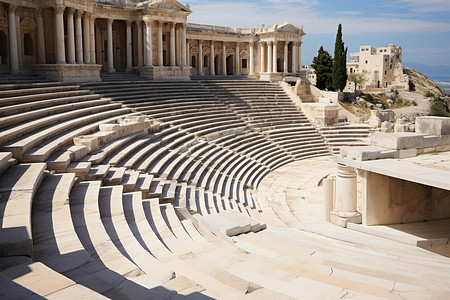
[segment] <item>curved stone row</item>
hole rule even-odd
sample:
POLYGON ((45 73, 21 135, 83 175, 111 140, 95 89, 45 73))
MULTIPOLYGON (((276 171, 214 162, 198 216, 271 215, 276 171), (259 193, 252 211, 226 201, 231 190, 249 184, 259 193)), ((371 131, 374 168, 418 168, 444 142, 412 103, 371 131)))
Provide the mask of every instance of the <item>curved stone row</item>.
MULTIPOLYGON (((402 254, 396 245, 388 245, 388 250, 377 250, 360 247, 349 248, 348 244, 309 234, 295 228, 277 228, 282 222, 267 206, 259 207, 256 189, 261 181, 269 172, 294 161, 328 154, 325 145, 315 129, 276 86, 255 81, 149 82, 132 82, 99 83, 82 86, 47 83, 11 86, 0 91, 1 144, 0 163, 0 295, 13 299, 27 297, 63 298, 68 296, 80 298, 148 299, 204 299, 209 297, 220 299, 275 299, 327 297, 391 297, 394 284, 396 293, 433 290, 438 285, 444 286, 447 272, 445 265, 436 270, 436 265, 442 263, 439 258, 414 250, 401 260, 394 259, 402 254), (433 278, 433 283, 418 281, 413 275, 412 268, 433 278), (390 274, 396 281, 386 280, 385 270, 394 266, 390 274), (393 251, 393 257, 383 255, 384 251, 393 251), (411 267, 410 260, 418 264, 411 267)), ((336 229, 325 228, 329 235, 343 234, 336 229)), ((346 233, 346 239, 356 239, 352 234, 346 233)), ((371 244, 380 243, 375 237, 371 244)))

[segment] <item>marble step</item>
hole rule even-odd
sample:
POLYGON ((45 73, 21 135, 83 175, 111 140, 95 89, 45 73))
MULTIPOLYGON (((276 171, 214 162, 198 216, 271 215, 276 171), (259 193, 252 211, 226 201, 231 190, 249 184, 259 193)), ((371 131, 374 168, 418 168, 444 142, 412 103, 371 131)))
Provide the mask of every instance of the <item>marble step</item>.
POLYGON ((48 175, 43 181, 33 202, 32 215, 33 243, 33 260, 42 262, 47 266, 58 272, 65 272, 76 268, 84 264, 89 260, 90 256, 80 242, 73 226, 70 210, 68 204, 72 186, 76 183, 75 174, 64 174, 48 175))
POLYGON ((76 299, 108 299, 108 298, 62 275, 39 262, 33 262, 19 265, 0 272, 0 285, 3 286, 1 295, 7 299, 67 299, 71 298, 76 299), (47 284, 41 283, 44 278, 47 284))
POLYGON ((0 176, 0 196, 2 200, 0 204, 0 210, 2 214, 0 218, 0 257, 21 255, 32 257, 32 226, 31 222, 32 210, 31 212, 33 198, 44 177, 45 163, 36 163, 34 164, 19 164, 9 169, 0 176))
POLYGON ((103 180, 107 175, 109 171, 110 167, 110 165, 95 165, 91 167, 89 171, 86 175, 86 180, 92 181, 97 180, 103 180))

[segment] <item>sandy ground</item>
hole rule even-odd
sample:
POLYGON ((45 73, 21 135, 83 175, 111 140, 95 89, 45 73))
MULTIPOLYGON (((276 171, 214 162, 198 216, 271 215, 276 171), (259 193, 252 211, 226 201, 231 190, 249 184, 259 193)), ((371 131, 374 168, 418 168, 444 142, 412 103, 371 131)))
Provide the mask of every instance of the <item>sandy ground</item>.
POLYGON ((415 106, 411 105, 411 106, 398 109, 393 109, 396 115, 398 114, 403 115, 410 115, 423 114, 428 115, 429 112, 430 100, 429 98, 426 98, 422 95, 418 93, 412 92, 403 91, 399 91, 399 96, 403 99, 411 102, 414 101, 419 105, 415 106))

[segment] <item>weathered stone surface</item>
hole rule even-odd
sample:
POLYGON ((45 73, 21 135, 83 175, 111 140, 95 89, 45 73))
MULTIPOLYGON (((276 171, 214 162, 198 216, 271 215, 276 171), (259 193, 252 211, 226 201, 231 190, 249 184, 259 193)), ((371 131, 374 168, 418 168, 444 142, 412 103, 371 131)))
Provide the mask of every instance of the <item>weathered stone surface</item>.
POLYGON ((419 133, 439 135, 450 135, 450 118, 446 117, 435 117, 430 116, 426 117, 420 117, 416 118, 416 131, 419 133))

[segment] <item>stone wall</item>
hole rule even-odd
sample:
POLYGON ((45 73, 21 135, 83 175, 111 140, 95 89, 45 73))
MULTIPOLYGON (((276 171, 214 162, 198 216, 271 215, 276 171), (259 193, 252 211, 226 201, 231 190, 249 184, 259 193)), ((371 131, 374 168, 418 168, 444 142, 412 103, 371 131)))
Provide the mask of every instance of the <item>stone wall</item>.
POLYGON ((371 225, 394 224, 436 220, 450 218, 450 191, 436 188, 375 173, 366 171, 361 171, 361 194, 360 205, 362 209, 363 221, 363 225, 371 225))

